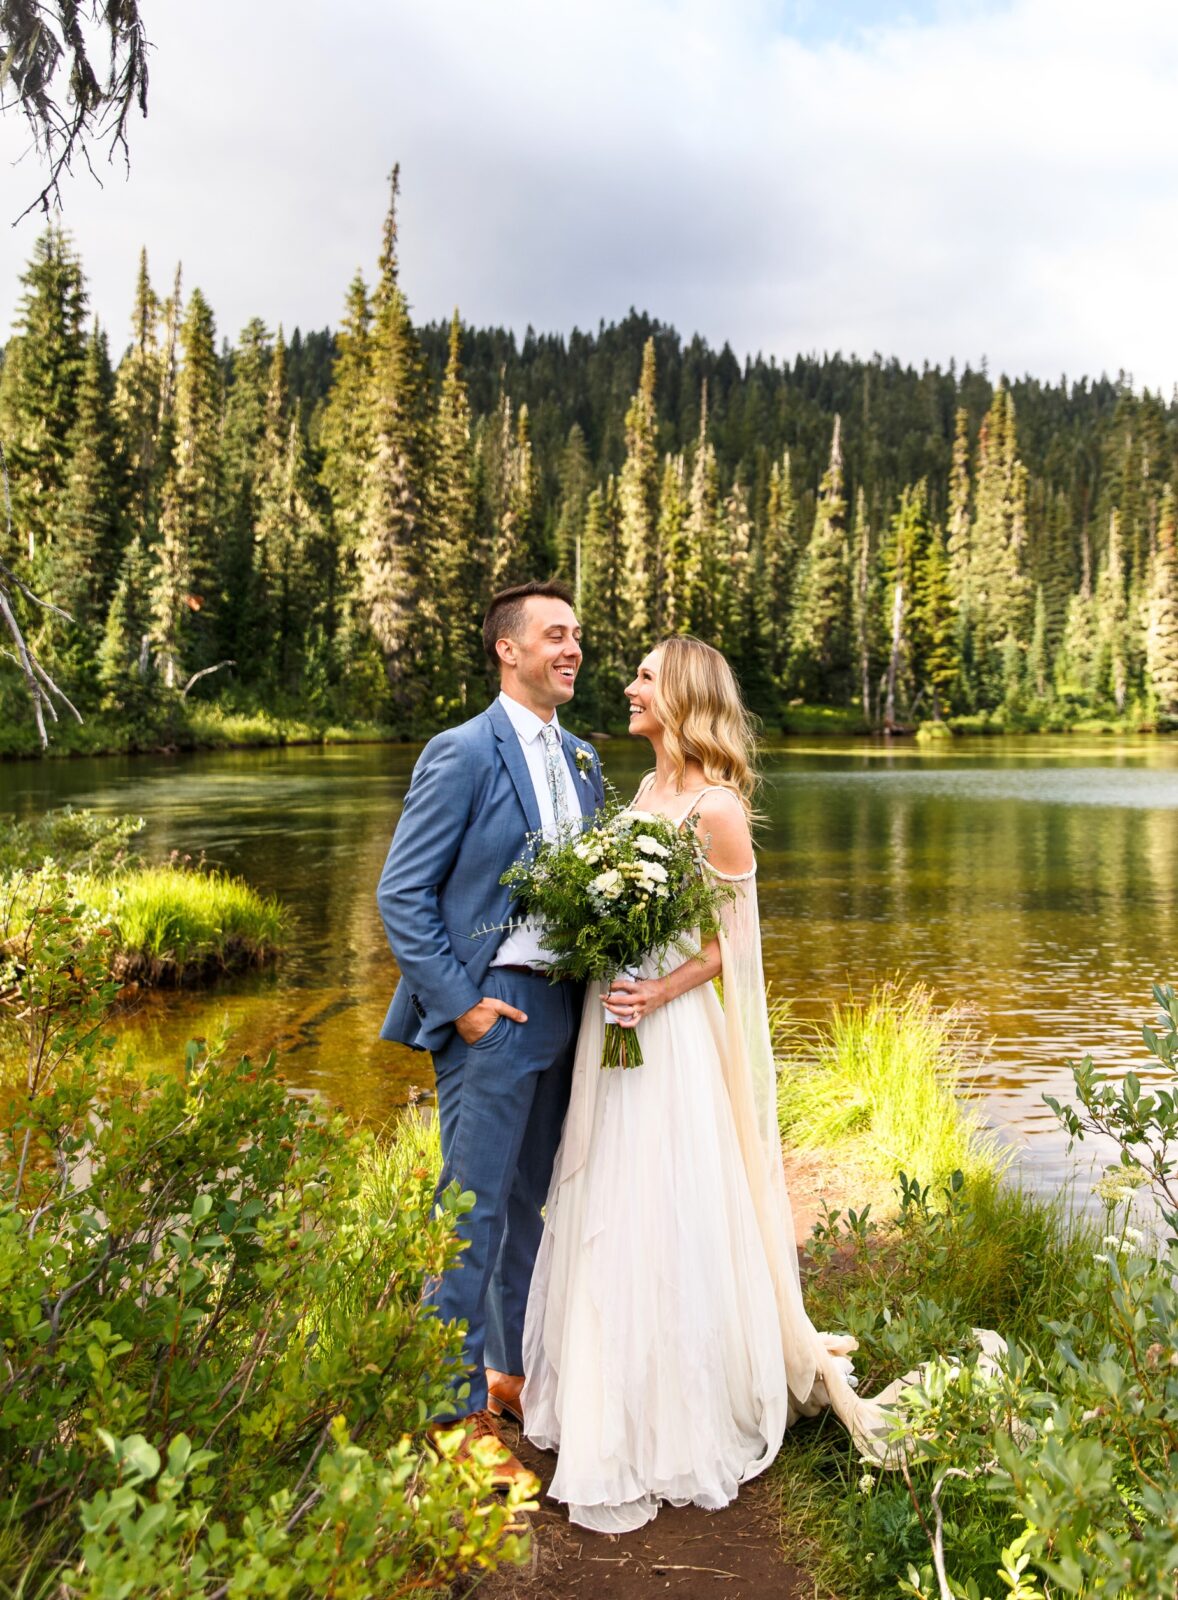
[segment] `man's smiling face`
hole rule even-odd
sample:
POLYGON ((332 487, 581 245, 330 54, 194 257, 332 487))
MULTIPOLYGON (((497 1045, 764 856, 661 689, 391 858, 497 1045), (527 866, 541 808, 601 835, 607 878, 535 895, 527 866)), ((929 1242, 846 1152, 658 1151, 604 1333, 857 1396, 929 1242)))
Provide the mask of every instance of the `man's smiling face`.
POLYGON ((497 647, 502 667, 502 686, 509 694, 547 721, 553 710, 571 699, 582 658, 580 625, 571 606, 558 597, 532 595, 525 601, 524 622, 519 638, 504 638, 498 641, 497 647))

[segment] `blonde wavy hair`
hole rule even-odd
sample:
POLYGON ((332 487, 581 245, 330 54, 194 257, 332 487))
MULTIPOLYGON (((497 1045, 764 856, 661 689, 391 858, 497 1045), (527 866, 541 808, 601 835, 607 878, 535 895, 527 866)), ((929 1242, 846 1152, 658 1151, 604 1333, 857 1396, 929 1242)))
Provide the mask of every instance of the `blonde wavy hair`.
POLYGON ((753 803, 758 781, 754 763, 756 732, 754 720, 744 704, 737 680, 727 660, 719 651, 691 635, 673 635, 654 646, 660 657, 651 708, 663 729, 663 746, 679 788, 683 785, 687 760, 694 759, 702 766, 707 783, 727 786, 737 794, 750 821, 757 820, 753 803))

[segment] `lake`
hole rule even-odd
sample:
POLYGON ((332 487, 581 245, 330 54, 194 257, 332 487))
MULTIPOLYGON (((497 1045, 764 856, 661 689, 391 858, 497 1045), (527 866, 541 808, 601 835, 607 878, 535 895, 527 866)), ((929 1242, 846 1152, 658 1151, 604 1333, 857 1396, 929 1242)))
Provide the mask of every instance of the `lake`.
MULTIPOLYGON (((1019 1148, 1019 1167, 1036 1186, 1051 1187, 1069 1170, 1063 1139, 1040 1096, 1071 1089, 1067 1061, 1086 1053, 1117 1070, 1142 1062, 1140 1026, 1152 1016, 1151 982, 1174 979, 1178 918, 1178 742, 1146 738, 958 740, 929 753, 908 742, 800 741, 767 749, 759 862, 766 970, 773 990, 809 1018, 889 977, 925 980, 943 1000, 969 1007, 983 1050, 972 1089, 992 1123, 1019 1148)), ((428 1058, 376 1038, 395 977, 373 893, 417 751, 403 746, 341 746, 9 764, 0 769, 5 808, 22 817, 65 803, 145 816, 144 853, 202 856, 283 897, 295 914, 291 948, 275 970, 225 981, 212 991, 151 995, 120 1024, 122 1047, 143 1064, 181 1060, 185 1040, 231 1029, 235 1048, 255 1055, 275 1048, 293 1085, 321 1091, 353 1115, 381 1123, 431 1078, 428 1058)), ((647 763, 648 749, 619 738, 601 745, 607 776, 628 794, 647 763)))

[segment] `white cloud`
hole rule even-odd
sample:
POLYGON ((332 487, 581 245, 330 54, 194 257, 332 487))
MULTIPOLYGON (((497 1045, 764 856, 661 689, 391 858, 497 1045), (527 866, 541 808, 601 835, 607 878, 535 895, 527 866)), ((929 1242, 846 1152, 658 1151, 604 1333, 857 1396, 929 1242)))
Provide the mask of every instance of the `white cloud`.
MULTIPOLYGON (((103 193, 81 178, 67 189, 67 220, 77 232, 100 314, 122 335, 138 243, 146 242, 160 283, 182 256, 187 284, 201 283, 229 336, 252 314, 305 327, 336 321, 351 272, 374 261, 389 166, 402 161, 402 278, 419 316, 442 317, 457 303, 468 320, 563 330, 621 316, 632 304, 739 351, 877 350, 910 361, 989 358, 991 369, 1074 375, 1124 368, 1167 393, 1178 372, 1178 331, 1170 264, 1178 249, 1173 86, 1178 58, 1178 9, 1166 0, 1017 0, 1005 5, 943 5, 924 17, 861 24, 863 5, 825 10, 753 0, 511 0, 435 0, 431 5, 355 0, 207 0, 147 11, 157 47, 149 122, 135 130, 131 181, 113 173, 103 193)), ((24 222, 0 246, 0 316, 6 321, 37 224, 24 222)), ((18 167, 3 188, 13 214, 35 175, 18 167)), ((0 154, 24 143, 11 120, 0 131, 0 154)))

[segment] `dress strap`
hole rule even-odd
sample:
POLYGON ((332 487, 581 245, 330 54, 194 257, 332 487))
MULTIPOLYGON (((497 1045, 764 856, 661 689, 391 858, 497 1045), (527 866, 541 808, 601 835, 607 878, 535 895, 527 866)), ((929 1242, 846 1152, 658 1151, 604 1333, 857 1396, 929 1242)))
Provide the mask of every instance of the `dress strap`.
POLYGON ((715 784, 706 787, 696 793, 689 803, 687 808, 677 820, 673 819, 676 827, 681 827, 701 800, 707 795, 714 792, 721 792, 731 794, 735 793, 727 785, 715 784))

